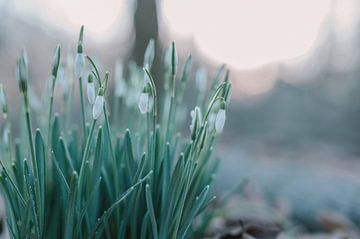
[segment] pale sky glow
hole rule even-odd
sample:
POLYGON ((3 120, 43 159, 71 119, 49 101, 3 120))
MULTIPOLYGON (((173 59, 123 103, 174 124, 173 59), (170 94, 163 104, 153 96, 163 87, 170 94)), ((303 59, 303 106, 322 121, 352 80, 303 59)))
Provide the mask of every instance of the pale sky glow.
POLYGON ((206 55, 218 61, 227 63, 239 69, 253 68, 276 61, 290 59, 303 55, 312 47, 318 33, 320 26, 330 9, 331 0, 226 0, 222 1, 218 0, 164 0, 162 6, 162 13, 167 25, 173 33, 183 36, 192 36, 200 49, 206 55))
POLYGON ((63 22, 67 22, 72 25, 78 27, 81 25, 85 25, 87 30, 91 33, 98 35, 106 34, 116 22, 119 17, 124 17, 124 1, 122 0, 53 0, 48 0, 43 2, 46 4, 47 11, 50 15, 54 14, 63 22))

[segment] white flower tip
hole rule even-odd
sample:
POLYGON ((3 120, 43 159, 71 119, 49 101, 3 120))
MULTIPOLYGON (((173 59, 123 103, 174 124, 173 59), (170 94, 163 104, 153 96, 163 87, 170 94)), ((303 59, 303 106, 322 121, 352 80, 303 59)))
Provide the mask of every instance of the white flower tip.
POLYGON ((215 123, 215 129, 217 133, 221 133, 223 130, 224 125, 225 123, 226 117, 226 113, 224 109, 220 109, 217 114, 216 116, 215 123))
POLYGON ((138 106, 141 113, 144 114, 148 111, 149 105, 149 97, 148 93, 141 93, 139 100, 138 106))
POLYGON ((103 111, 104 97, 105 96, 99 95, 98 95, 95 100, 95 102, 93 106, 93 117, 95 120, 99 118, 103 111))

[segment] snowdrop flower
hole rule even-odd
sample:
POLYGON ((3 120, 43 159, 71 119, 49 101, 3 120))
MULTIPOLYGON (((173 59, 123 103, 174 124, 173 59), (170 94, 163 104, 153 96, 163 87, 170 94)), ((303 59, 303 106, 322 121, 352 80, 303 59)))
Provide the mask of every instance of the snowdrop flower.
POLYGON ((225 101, 221 102, 220 108, 218 112, 217 113, 215 121, 215 129, 217 133, 221 133, 223 131, 224 123, 225 125, 226 116, 225 105, 225 101))
POLYGON ((87 89, 87 94, 88 100, 91 105, 93 105, 95 101, 95 86, 93 76, 91 72, 88 76, 87 89))
POLYGON ((149 94, 147 93, 141 93, 139 100, 138 106, 141 113, 144 114, 148 111, 149 98, 149 94))
POLYGON ((190 116, 191 114, 192 121, 190 126, 191 136, 192 139, 195 139, 196 133, 199 127, 200 128, 202 125, 202 116, 200 108, 197 105, 194 110, 191 111, 190 116))
POLYGON ((147 84, 146 85, 143 90, 143 91, 140 95, 138 105, 139 109, 142 114, 144 114, 151 111, 152 105, 153 105, 152 100, 150 96, 150 86, 151 85, 147 84))
POLYGON ((74 72, 76 77, 79 78, 82 76, 83 71, 85 63, 85 57, 83 53, 83 37, 84 27, 82 26, 80 31, 79 38, 77 46, 77 53, 75 58, 74 67, 74 72))
POLYGON ((93 119, 96 120, 99 118, 103 111, 104 99, 104 89, 102 88, 100 88, 97 96, 96 97, 93 107, 93 119))
POLYGON ((212 131, 215 127, 215 122, 217 114, 213 112, 211 112, 208 117, 208 127, 209 131, 212 131))
POLYGON ((23 93, 27 92, 27 86, 28 88, 27 82, 29 77, 28 73, 27 56, 25 49, 24 48, 21 52, 19 59, 17 61, 16 73, 16 77, 18 81, 20 91, 23 93))
POLYGON ((76 55, 74 64, 74 68, 75 76, 78 78, 80 78, 82 75, 85 63, 85 57, 83 53, 81 52, 80 54, 79 51, 76 55))

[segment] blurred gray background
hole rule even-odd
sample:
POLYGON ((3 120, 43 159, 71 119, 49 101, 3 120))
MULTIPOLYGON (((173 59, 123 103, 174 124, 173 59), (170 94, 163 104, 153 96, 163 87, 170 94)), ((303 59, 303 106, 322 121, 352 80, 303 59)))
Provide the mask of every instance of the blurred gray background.
MULTIPOLYGON (((0 81, 4 86, 10 99, 11 109, 18 108, 15 74, 15 60, 21 48, 26 47, 30 64, 32 83, 37 93, 43 90, 50 75, 50 61, 54 47, 58 42, 65 53, 74 54, 80 25, 85 24, 85 50, 102 62, 102 67, 113 72, 115 61, 120 58, 125 63, 133 61, 141 65, 146 44, 150 38, 155 38, 157 47, 155 66, 155 76, 161 81, 161 64, 165 50, 172 40, 176 41, 181 67, 190 51, 195 61, 194 75, 197 68, 205 68, 210 81, 219 65, 225 63, 230 70, 233 87, 232 98, 224 133, 218 151, 223 159, 217 185, 220 190, 227 190, 245 178, 250 179, 250 185, 273 205, 279 199, 286 199, 291 215, 302 221, 314 221, 320 209, 331 210, 343 214, 360 224, 360 213, 353 213, 360 195, 359 163, 360 147, 360 25, 359 0, 274 0, 270 1, 254 0, 196 0, 158 0, 0 0, 0 81)), ((16 120, 17 115, 13 113, 11 117, 16 120)))

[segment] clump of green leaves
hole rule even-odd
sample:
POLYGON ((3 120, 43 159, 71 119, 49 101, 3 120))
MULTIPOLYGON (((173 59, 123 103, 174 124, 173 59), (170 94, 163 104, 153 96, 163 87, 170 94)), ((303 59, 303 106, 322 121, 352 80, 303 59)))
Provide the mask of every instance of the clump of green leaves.
POLYGON ((191 238, 196 228, 194 221, 198 220, 197 227, 201 226, 201 216, 213 199, 208 193, 219 161, 212 156, 213 146, 224 125, 226 108, 231 87, 226 73, 224 82, 219 83, 224 67, 220 68, 213 81, 207 102, 202 99, 191 113, 190 132, 181 137, 179 133, 185 117, 183 99, 191 70, 192 60, 191 55, 185 63, 182 73, 178 75, 176 45, 171 45, 165 58, 164 91, 160 100, 151 71, 155 50, 154 40, 150 41, 145 53, 143 69, 133 64, 129 64, 129 76, 125 81, 122 63, 116 63, 115 82, 111 85, 109 72, 102 74, 94 60, 84 53, 84 28, 81 27, 74 64, 67 63, 66 68, 60 56, 60 45, 55 48, 49 85, 41 102, 33 92, 26 53, 22 51, 16 65, 16 75, 22 100, 22 109, 18 123, 20 132, 17 138, 13 135, 5 92, 0 85, 0 103, 4 123, 1 127, 3 137, 0 149, 1 168, 0 181, 1 189, 7 210, 7 227, 12 238, 155 238, 168 239, 191 238), (71 68, 73 72, 70 77, 65 75, 67 68, 71 68), (39 127, 34 132, 32 120, 39 127), (57 106, 59 113, 53 113, 57 106), (71 81, 73 74, 77 80, 71 81), (79 110, 75 102, 80 102, 79 110), (108 113, 111 106, 113 114, 108 113), (77 127, 76 122, 82 126, 77 127))

